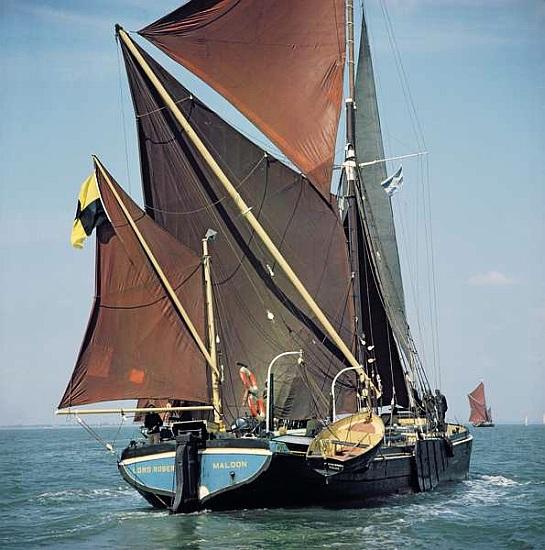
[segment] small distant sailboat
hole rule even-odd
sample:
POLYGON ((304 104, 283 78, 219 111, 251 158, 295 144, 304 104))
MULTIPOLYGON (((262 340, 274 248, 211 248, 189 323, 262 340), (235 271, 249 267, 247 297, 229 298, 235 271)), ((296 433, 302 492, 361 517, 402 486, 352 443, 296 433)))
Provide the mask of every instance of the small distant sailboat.
POLYGON ((494 423, 492 417, 492 411, 490 407, 487 408, 485 396, 484 384, 482 381, 468 396, 470 407, 470 413, 469 422, 475 427, 494 427, 494 423))
POLYGON ((526 415, 524 419, 524 426, 528 426, 529 422, 528 420, 528 416, 526 415))

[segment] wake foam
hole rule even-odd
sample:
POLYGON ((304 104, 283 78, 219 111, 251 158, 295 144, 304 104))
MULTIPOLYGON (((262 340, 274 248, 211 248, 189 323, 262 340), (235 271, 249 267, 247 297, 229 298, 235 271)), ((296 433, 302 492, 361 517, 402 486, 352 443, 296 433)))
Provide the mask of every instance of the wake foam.
POLYGON ((121 486, 116 488, 112 487, 104 488, 85 489, 81 488, 77 489, 69 489, 61 491, 51 492, 45 492, 35 496, 39 503, 62 502, 80 500, 93 500, 99 498, 116 498, 123 496, 133 495, 136 493, 129 487, 125 487, 121 486))
POLYGON ((521 485, 521 483, 503 476, 499 475, 494 476, 488 475, 483 475, 479 478, 489 484, 500 487, 508 487, 521 485))

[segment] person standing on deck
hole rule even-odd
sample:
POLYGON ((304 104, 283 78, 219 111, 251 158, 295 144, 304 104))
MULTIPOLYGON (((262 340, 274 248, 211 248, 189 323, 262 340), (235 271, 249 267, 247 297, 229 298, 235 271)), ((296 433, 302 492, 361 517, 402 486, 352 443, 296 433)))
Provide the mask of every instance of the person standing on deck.
MULTIPOLYGON (((158 444, 160 440, 160 429, 163 424, 162 418, 158 413, 154 411, 149 411, 145 416, 144 422, 144 426, 147 430, 148 442, 151 444, 158 444)), ((155 405, 148 405, 153 408, 155 405)))
POLYGON ((445 396, 441 393, 439 389, 435 389, 435 404, 437 412, 438 420, 438 429, 441 431, 445 431, 446 426, 445 422, 445 418, 448 407, 447 401, 445 396))
POLYGON ((438 415, 437 412, 437 406, 436 401, 433 394, 426 392, 423 396, 423 404, 425 413, 432 430, 438 427, 437 424, 438 415))

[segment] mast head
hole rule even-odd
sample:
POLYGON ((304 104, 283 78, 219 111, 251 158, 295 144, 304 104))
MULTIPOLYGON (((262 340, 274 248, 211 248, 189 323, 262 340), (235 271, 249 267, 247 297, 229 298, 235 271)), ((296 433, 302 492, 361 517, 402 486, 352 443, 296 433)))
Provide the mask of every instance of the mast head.
POLYGON ((204 236, 204 240, 210 241, 214 241, 217 235, 217 231, 213 230, 214 229, 209 228, 205 234, 204 236))

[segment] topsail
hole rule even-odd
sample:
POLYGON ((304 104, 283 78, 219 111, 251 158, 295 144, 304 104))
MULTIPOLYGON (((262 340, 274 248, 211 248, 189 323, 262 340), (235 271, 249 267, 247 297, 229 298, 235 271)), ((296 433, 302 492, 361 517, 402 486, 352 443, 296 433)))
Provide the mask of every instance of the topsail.
POLYGON ((342 96, 345 53, 345 8, 343 0, 244 0, 193 0, 138 32, 221 93, 278 146, 281 151, 308 176, 325 198, 329 197, 333 161, 342 96))

